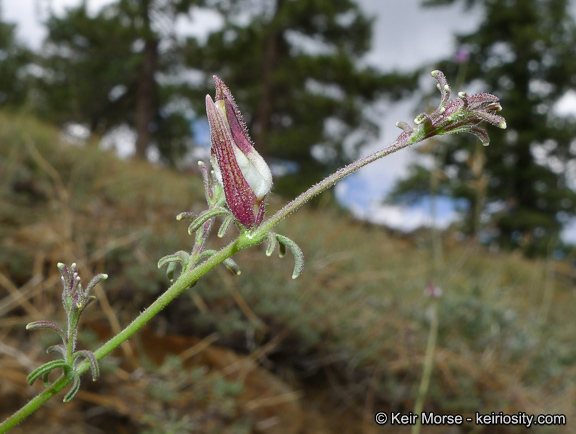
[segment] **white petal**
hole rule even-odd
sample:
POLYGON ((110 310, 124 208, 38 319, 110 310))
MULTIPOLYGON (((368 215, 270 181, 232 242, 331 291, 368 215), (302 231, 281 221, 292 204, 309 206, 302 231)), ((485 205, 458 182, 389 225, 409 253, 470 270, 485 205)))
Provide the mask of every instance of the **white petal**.
POLYGON ((272 181, 272 174, 265 160, 254 150, 249 155, 245 155, 237 146, 234 146, 235 157, 245 179, 256 196, 260 201, 271 190, 273 182, 272 181))

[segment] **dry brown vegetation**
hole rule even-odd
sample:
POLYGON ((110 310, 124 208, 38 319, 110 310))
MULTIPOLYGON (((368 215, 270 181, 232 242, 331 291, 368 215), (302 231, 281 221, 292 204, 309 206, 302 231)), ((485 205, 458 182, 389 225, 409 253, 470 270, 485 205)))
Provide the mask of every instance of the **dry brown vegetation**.
MULTIPOLYGON (((432 271, 427 236, 399 237, 382 228, 361 224, 322 204, 316 209, 303 209, 281 224, 280 231, 301 244, 307 259, 302 277, 291 280, 292 258, 267 258, 261 248, 241 252, 235 259, 242 269, 242 276, 233 277, 223 267, 212 272, 172 304, 144 330, 102 362, 103 376, 94 384, 86 377, 74 402, 65 405, 56 397, 15 432, 79 432, 271 432, 278 433, 379 432, 372 419, 376 410, 410 412, 419 383, 429 323, 424 289, 432 271)), ((192 245, 184 224, 173 219, 180 210, 203 210, 202 187, 197 174, 178 173, 143 163, 120 161, 93 145, 79 147, 65 143, 54 130, 29 118, 2 114, 0 122, 0 415, 3 419, 41 389, 41 385, 27 386, 26 374, 50 358, 44 351, 54 340, 48 332, 25 332, 26 323, 40 319, 63 320, 57 262, 77 262, 86 281, 100 271, 111 276, 96 292, 98 302, 88 308, 82 321, 81 345, 92 349, 129 321, 169 285, 156 263, 160 257, 192 245)), ((441 413, 514 412, 567 414, 569 425, 576 415, 575 295, 573 270, 567 263, 525 260, 521 255, 490 252, 481 246, 456 242, 446 233, 444 258, 435 282, 445 290, 440 302, 440 329, 433 378, 424 409, 441 413)), ((464 425, 455 432, 470 432, 473 427, 464 425)), ((277 207, 281 199, 273 197, 270 207, 277 207)), ((547 432, 561 432, 564 428, 554 427, 547 432)), ((497 432, 517 432, 503 427, 497 432)))

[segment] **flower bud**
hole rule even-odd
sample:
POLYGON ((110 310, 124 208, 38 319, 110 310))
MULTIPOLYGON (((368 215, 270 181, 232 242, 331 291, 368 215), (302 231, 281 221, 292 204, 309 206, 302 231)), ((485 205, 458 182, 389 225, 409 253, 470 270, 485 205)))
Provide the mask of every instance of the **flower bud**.
POLYGON ((223 186, 226 202, 230 210, 239 222, 248 229, 260 224, 264 216, 264 197, 270 192, 272 185, 272 175, 266 162, 256 151, 250 139, 241 114, 228 88, 218 77, 214 76, 216 87, 215 103, 208 94, 206 98, 206 105, 211 137, 211 156, 212 164, 216 177, 223 186))

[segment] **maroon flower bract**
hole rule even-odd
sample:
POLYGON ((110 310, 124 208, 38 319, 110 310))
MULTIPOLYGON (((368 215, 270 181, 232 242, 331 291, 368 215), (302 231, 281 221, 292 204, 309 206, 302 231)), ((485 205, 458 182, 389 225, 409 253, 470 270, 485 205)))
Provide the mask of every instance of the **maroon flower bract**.
POLYGON ((206 95, 206 106, 211 135, 211 148, 212 164, 217 178, 223 186, 225 196, 228 207, 238 221, 246 228, 252 228, 263 222, 265 203, 264 199, 272 187, 272 176, 269 168, 265 161, 256 151, 249 137, 245 123, 229 89, 218 77, 214 76, 216 87, 216 102, 212 101, 210 96, 206 95))

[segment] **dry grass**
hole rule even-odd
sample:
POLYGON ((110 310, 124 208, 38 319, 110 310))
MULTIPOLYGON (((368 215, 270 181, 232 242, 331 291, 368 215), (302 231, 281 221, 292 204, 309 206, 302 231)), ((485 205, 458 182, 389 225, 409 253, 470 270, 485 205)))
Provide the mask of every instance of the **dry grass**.
MULTIPOLYGON (((239 278, 230 276, 223 267, 208 275, 191 291, 167 308, 152 326, 156 334, 185 335, 210 339, 188 358, 193 359, 215 342, 246 356, 213 371, 208 388, 240 370, 237 366, 258 363, 291 387, 271 397, 255 398, 226 412, 226 417, 259 407, 304 395, 300 400, 311 425, 329 432, 351 426, 349 432, 362 432, 361 421, 379 409, 411 410, 421 373, 428 326, 425 286, 433 274, 426 239, 398 237, 382 228, 361 224, 330 208, 303 209, 281 224, 277 231, 298 242, 306 255, 305 273, 295 281, 291 280, 292 258, 267 258, 261 248, 239 253, 236 259, 243 271, 239 278)), ((169 283, 155 265, 161 256, 192 245, 184 223, 175 222, 174 216, 187 208, 202 210, 202 185, 197 177, 139 163, 121 161, 90 146, 82 149, 61 142, 57 132, 28 118, 0 115, 0 413, 3 417, 37 390, 25 385, 25 374, 47 358, 43 353, 51 337, 41 332, 25 333, 24 324, 37 319, 62 319, 56 262, 78 262, 85 280, 100 271, 111 276, 98 296, 99 304, 88 309, 83 324, 108 324, 113 331, 126 324, 169 283)), ((424 409, 453 413, 490 412, 564 413, 573 421, 576 395, 576 366, 573 271, 567 264, 529 261, 516 254, 494 253, 478 246, 458 243, 445 233, 446 254, 434 281, 445 290, 440 302, 440 333, 431 388, 424 409)), ((103 386, 93 385, 83 391, 73 409, 80 413, 100 406, 113 412, 114 405, 97 401, 118 399, 105 394, 110 381, 133 381, 133 372, 146 371, 172 384, 168 373, 160 374, 143 360, 147 341, 137 337, 109 359, 103 386)), ((42 414, 49 414, 58 426, 67 418, 56 399, 42 414)), ((261 432, 280 432, 271 419, 256 421, 261 432)), ((86 331, 81 344, 96 347, 98 337, 86 331)), ((83 423, 80 415, 68 425, 74 430, 83 423)), ((155 340, 155 352, 171 352, 159 342, 155 340)), ((137 420, 140 426, 154 427, 157 422, 137 420)), ((279 207, 280 198, 272 198, 270 208, 279 207)), ((229 406, 234 393, 221 398, 229 406)), ((364 423, 364 431, 370 432, 370 423, 364 423)))

